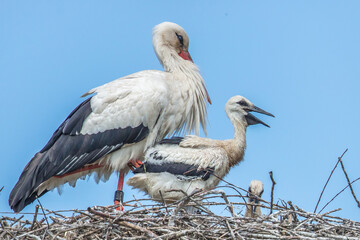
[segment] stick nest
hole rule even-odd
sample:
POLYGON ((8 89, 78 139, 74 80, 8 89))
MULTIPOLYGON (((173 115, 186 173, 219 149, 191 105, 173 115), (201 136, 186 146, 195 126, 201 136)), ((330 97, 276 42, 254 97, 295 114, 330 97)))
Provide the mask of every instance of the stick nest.
POLYGON ((360 239, 360 223, 350 220, 330 215, 341 209, 337 209, 323 214, 306 212, 290 202, 281 201, 276 204, 272 204, 260 199, 262 210, 271 209, 272 213, 255 218, 245 218, 242 213, 245 208, 245 197, 241 195, 226 195, 221 189, 205 192, 197 192, 185 197, 180 201, 170 204, 155 203, 148 199, 136 199, 126 202, 124 213, 113 210, 117 206, 101 207, 92 207, 85 210, 71 210, 53 211, 42 209, 37 205, 29 220, 24 220, 24 215, 17 217, 4 216, 1 218, 0 239, 98 239, 146 239, 150 238, 161 239, 360 239), (189 213, 186 209, 194 208, 196 213, 189 213))

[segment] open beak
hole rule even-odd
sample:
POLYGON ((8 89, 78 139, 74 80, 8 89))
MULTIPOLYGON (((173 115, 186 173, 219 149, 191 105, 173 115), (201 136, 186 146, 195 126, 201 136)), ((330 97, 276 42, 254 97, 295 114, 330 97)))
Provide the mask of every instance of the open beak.
MULTIPOLYGON (((249 125, 262 124, 267 127, 271 127, 265 123, 250 113, 248 113, 245 117, 248 124, 249 125)), ((256 112, 267 115, 272 117, 276 117, 274 115, 258 107, 254 106, 247 109, 247 112, 256 112)))
POLYGON ((188 60, 192 62, 193 62, 193 61, 188 51, 181 50, 179 54, 177 54, 185 60, 188 60))

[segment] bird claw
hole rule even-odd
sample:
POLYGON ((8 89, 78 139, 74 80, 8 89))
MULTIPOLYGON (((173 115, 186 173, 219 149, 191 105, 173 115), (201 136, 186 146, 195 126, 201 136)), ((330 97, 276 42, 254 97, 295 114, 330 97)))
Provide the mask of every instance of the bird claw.
POLYGON ((141 167, 143 164, 143 162, 139 160, 131 160, 128 162, 128 166, 133 173, 135 169, 141 167))
POLYGON ((117 204, 115 201, 115 205, 119 205, 120 206, 116 207, 114 211, 117 213, 120 213, 124 211, 124 207, 122 203, 117 202, 117 204))

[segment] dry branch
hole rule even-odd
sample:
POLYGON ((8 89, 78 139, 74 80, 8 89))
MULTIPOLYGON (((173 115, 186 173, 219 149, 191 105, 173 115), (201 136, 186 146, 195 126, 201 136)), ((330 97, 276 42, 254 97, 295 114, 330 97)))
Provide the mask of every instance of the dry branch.
POLYGON ((332 175, 337 167, 337 166, 342 158, 348 150, 347 148, 343 153, 338 159, 338 160, 336 164, 332 170, 323 188, 316 205, 314 210, 314 214, 315 213, 321 200, 323 194, 332 176, 332 175))
POLYGON ((351 239, 359 239, 360 233, 360 223, 330 215, 335 213, 338 209, 323 214, 319 214, 307 212, 292 203, 280 205, 267 202, 261 199, 261 208, 273 209, 273 213, 256 218, 245 218, 235 212, 245 207, 243 202, 233 201, 243 198, 244 194, 227 195, 220 189, 204 192, 196 192, 179 201, 165 205, 161 203, 155 203, 147 199, 139 199, 128 201, 126 205, 131 206, 127 211, 119 212, 114 210, 115 206, 107 207, 93 207, 83 210, 50 211, 44 208, 44 213, 37 210, 33 213, 33 217, 27 218, 32 220, 25 220, 22 216, 18 218, 5 216, 1 219, 0 239, 8 240, 13 239, 62 239, 66 240, 77 239, 145 239, 149 238, 160 239, 351 239), (197 214, 189 214, 181 208, 191 206, 198 207, 197 214), (220 206, 224 210, 228 209, 231 213, 224 214, 216 214, 215 208, 219 210, 220 206), (49 221, 49 228, 44 218, 45 211, 49 221), (288 221, 287 216, 292 216, 293 221, 288 221), (137 205, 130 204, 137 201, 137 205), (168 226, 172 220, 174 224, 168 226))
POLYGON ((338 157, 340 158, 338 159, 341 165, 343 171, 348 183, 348 185, 350 189, 355 201, 356 201, 358 207, 360 208, 360 203, 357 198, 352 187, 352 183, 351 185, 350 180, 344 166, 342 159, 342 157, 338 157))
POLYGON ((276 183, 273 177, 273 173, 271 170, 269 173, 272 183, 271 194, 271 201, 270 210, 270 214, 272 213, 273 209, 273 198, 274 188, 276 183))
MULTIPOLYGON (((349 184, 346 186, 340 191, 328 202, 324 205, 324 207, 318 212, 321 213, 336 197, 338 196, 345 190, 349 187, 349 184)), ((351 182, 350 185, 354 183, 359 180, 360 180, 360 177, 356 179, 351 182)))

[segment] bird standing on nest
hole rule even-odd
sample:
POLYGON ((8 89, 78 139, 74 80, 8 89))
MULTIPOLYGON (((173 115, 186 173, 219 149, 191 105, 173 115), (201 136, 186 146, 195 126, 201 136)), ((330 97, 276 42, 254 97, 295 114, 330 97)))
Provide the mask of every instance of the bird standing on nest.
POLYGON ((148 150, 145 155, 145 160, 140 167, 132 170, 136 174, 128 180, 126 184, 143 191, 150 195, 154 200, 172 202, 183 198, 185 194, 190 194, 197 189, 209 190, 215 187, 224 176, 228 173, 230 168, 236 165, 243 160, 244 152, 246 145, 246 130, 249 125, 260 124, 270 127, 249 112, 257 112, 274 117, 273 115, 257 107, 247 99, 241 96, 234 96, 226 103, 225 110, 227 115, 234 126, 235 134, 233 139, 227 140, 216 140, 189 135, 184 138, 179 138, 165 139, 148 150))
POLYGON ((211 102, 206 89, 204 81, 192 59, 188 51, 189 39, 183 28, 174 23, 165 22, 153 27, 153 44, 155 52, 165 71, 149 70, 135 73, 90 90, 84 96, 95 94, 78 106, 66 119, 54 133, 49 141, 40 152, 36 154, 26 166, 11 193, 9 199, 9 204, 14 211, 18 212, 37 198, 52 189, 68 182, 75 186, 76 180, 94 172, 98 173, 98 178, 108 178, 113 171, 120 172, 118 187, 114 203, 122 202, 123 195, 122 190, 124 175, 129 171, 128 162, 138 167, 138 160, 142 160, 145 150, 168 135, 184 130, 188 132, 194 131, 199 134, 201 124, 206 130, 206 101, 211 102))

